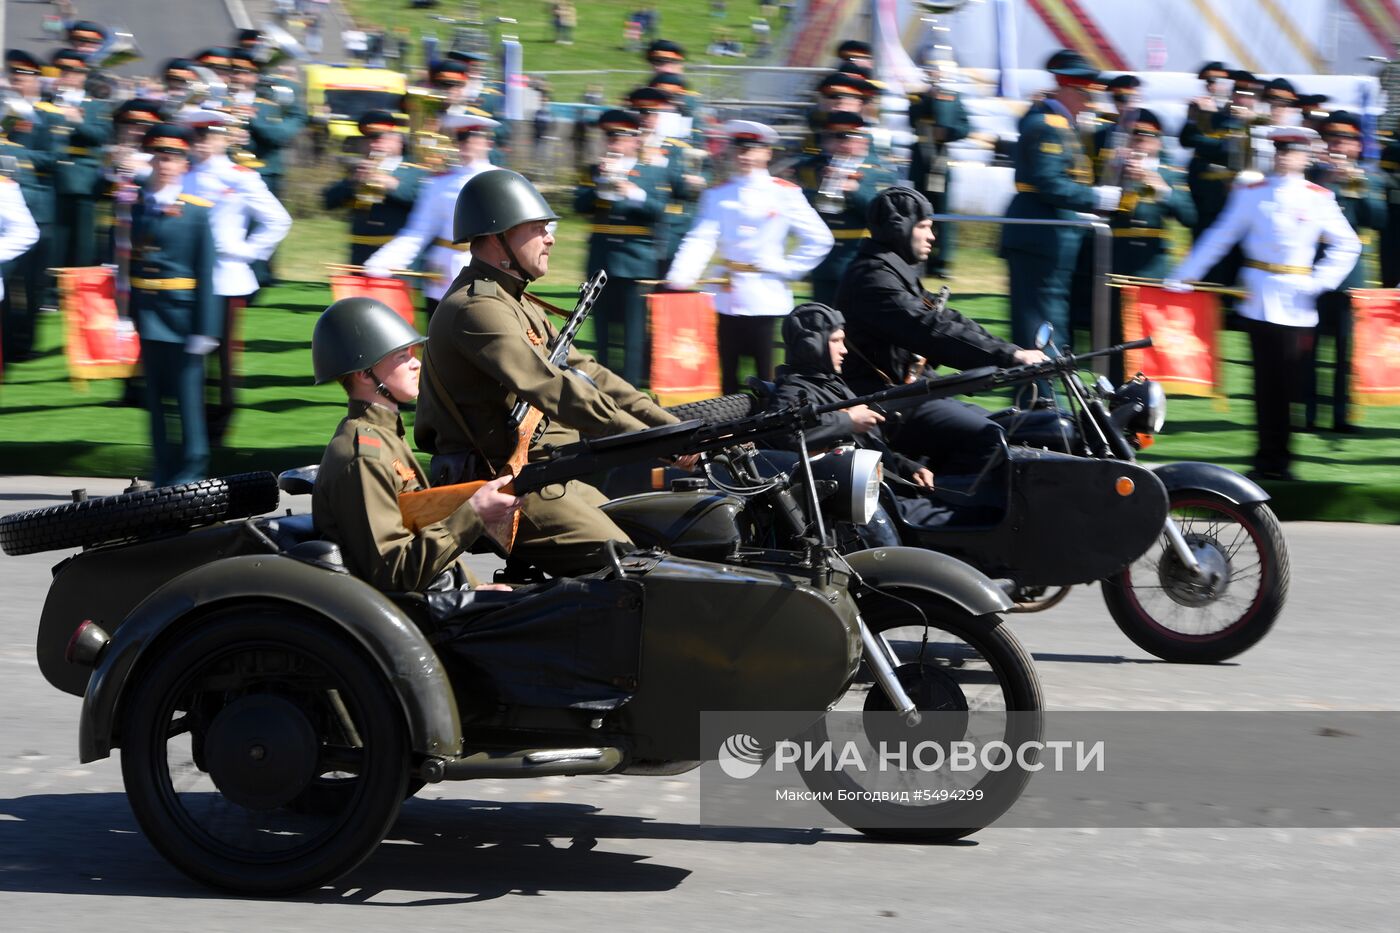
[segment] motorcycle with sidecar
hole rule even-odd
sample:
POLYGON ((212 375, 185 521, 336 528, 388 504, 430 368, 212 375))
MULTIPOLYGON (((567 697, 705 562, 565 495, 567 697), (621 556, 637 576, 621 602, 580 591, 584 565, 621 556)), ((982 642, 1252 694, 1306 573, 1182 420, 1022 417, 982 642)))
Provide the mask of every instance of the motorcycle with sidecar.
MULTIPOLYGON (((1010 602, 989 580, 955 559, 904 548, 841 555, 829 546, 824 511, 856 518, 877 501, 877 467, 802 455, 792 471, 766 484, 787 537, 764 548, 742 542, 740 502, 692 490, 630 508, 634 521, 656 520, 665 509, 687 521, 699 558, 676 551, 610 549, 608 568, 588 576, 525 584, 511 591, 382 593, 347 573, 336 545, 318 537, 309 515, 276 515, 280 483, 266 472, 125 493, 0 518, 0 545, 9 554, 80 548, 57 563, 36 636, 39 665, 52 686, 82 697, 79 759, 93 762, 120 748, 123 779, 136 820, 157 849, 185 874, 214 887, 258 896, 289 893, 332 882, 367 858, 390 830, 402 801, 428 783, 446 780, 618 774, 673 775, 720 753, 699 745, 701 711, 806 710, 813 723, 838 702, 896 714, 912 730, 928 711, 1027 711, 1005 721, 1011 747, 1039 737, 1040 689, 1028 656, 997 618, 1010 602)), ((741 458, 753 439, 802 426, 803 412, 784 412, 715 426, 696 421, 559 448, 516 475, 522 494, 608 463, 694 451, 741 458)), ((871 835, 924 841, 957 838, 989 824, 1017 799, 1030 773, 1020 766, 982 776, 978 801, 832 804, 832 814, 871 835)), ((314 477, 293 471, 282 478, 282 492, 307 492, 314 477)))
MULTIPOLYGON (((1018 612, 1042 611, 1060 602, 1074 584, 1098 582, 1114 622, 1137 645, 1157 657, 1174 662, 1218 662, 1242 653, 1268 634, 1286 599, 1289 569, 1287 547, 1263 489, 1242 475, 1214 464, 1191 462, 1142 465, 1135 455, 1163 427, 1166 402, 1159 386, 1139 376, 1115 389, 1102 377, 1089 385, 1079 375, 1078 362, 1151 344, 1148 339, 1075 356, 1060 354, 1047 327, 1036 342, 1051 357, 1047 363, 999 371, 987 369, 963 373, 968 394, 1055 377, 1063 388, 1064 406, 1052 397, 1027 410, 1008 408, 991 415, 1006 428, 1007 445, 998 461, 976 477, 941 477, 933 494, 887 476, 881 491, 882 509, 874 516, 901 544, 956 557, 1009 584, 1018 612)), ((673 407, 679 417, 724 418, 765 408, 761 383, 758 396, 739 394, 673 407)), ((649 474, 636 468, 614 472, 603 487, 609 495, 625 497, 649 483, 649 474)), ((760 486, 766 472, 789 468, 791 453, 769 450, 739 482, 760 486)), ((840 542, 844 548, 865 548, 870 543, 847 524, 840 542)), ((656 483, 689 481, 668 470, 656 473, 656 483)))

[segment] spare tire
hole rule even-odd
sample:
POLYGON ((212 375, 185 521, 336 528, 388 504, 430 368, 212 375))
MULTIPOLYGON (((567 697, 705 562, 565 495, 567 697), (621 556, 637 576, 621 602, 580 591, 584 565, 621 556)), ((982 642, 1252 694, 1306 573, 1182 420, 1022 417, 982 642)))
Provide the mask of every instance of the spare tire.
POLYGON ((709 423, 715 423, 745 418, 762 410, 763 405, 755 396, 744 393, 737 393, 668 407, 667 410, 681 420, 699 419, 709 423))
POLYGON ((0 548, 12 556, 77 547, 87 547, 180 532, 194 527, 270 512, 278 506, 279 494, 275 474, 263 471, 149 489, 20 512, 0 519, 0 548))

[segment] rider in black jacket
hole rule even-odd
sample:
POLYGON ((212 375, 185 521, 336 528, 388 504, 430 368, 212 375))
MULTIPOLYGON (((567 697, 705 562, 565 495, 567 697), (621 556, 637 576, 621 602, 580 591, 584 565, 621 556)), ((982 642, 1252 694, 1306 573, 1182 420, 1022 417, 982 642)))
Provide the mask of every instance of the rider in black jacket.
MULTIPOLYGON (((786 348, 786 364, 779 368, 772 408, 793 407, 807 402, 818 406, 855 397, 841 375, 847 352, 845 322, 840 312, 823 304, 813 302, 800 305, 783 321, 782 332, 786 348)), ((892 450, 885 442, 879 426, 884 417, 866 405, 859 405, 839 411, 823 414, 819 425, 804 432, 809 449, 820 450, 848 443, 880 452, 885 469, 921 486, 932 488, 934 481, 933 473, 919 463, 892 450)), ((777 442, 775 446, 797 449, 795 436, 777 442)))
MULTIPOLYGON (((932 206, 920 192, 897 185, 881 192, 871 203, 868 214, 869 235, 842 280, 836 303, 849 323, 850 356, 843 376, 858 394, 867 394, 923 375, 914 356, 924 357, 929 373, 941 365, 963 370, 985 365, 1008 366, 1043 361, 1041 351, 1022 349, 987 332, 980 324, 943 305, 943 300, 923 288, 918 272, 933 245, 932 206)), ((952 399, 914 400, 887 407, 901 414, 901 423, 887 431, 891 443, 906 453, 928 458, 938 472, 976 472, 1001 445, 1001 429, 981 407, 952 399)))

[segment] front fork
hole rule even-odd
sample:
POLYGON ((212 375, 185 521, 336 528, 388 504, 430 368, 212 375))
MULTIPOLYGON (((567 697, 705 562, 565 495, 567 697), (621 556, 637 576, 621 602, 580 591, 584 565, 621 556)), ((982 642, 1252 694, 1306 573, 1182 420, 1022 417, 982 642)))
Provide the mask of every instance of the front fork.
POLYGON ((862 618, 857 618, 865 658, 871 669, 875 682, 885 693, 894 708, 904 718, 906 726, 915 727, 921 723, 921 715, 894 672, 899 663, 882 637, 872 632, 862 618))

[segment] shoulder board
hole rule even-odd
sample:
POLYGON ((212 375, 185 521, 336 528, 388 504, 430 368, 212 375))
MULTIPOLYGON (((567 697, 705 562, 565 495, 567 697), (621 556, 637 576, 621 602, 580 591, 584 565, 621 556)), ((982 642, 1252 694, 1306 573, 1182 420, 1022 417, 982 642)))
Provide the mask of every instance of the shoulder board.
POLYGON ((800 186, 789 180, 775 177, 773 180, 781 187, 796 189, 800 187, 800 186))
POLYGON ((190 194, 182 194, 177 197, 179 201, 200 207, 211 208, 214 206, 213 202, 201 197, 190 194))
POLYGON ((1044 116, 1044 121, 1048 126, 1068 130, 1070 127, 1066 118, 1059 114, 1055 113, 1049 113, 1044 116))
POLYGON ((679 148, 690 148, 691 144, 684 140, 671 137, 666 137, 665 140, 666 143, 679 148))
POLYGON ((496 282, 488 279, 477 279, 472 282, 471 293, 473 297, 495 297, 498 292, 498 286, 496 282))
POLYGON ((921 93, 908 93, 906 95, 908 102, 915 103, 919 101, 922 95, 921 93))
POLYGON ((0 145, 18 147, 20 144, 8 139, 0 139, 0 145))
MULTIPOLYGON (((1263 179, 1248 184, 1244 187, 1251 189, 1262 187, 1268 184, 1268 179, 1263 179)), ((1316 187, 1315 185, 1310 187, 1316 187)))
POLYGON ((40 101, 35 104, 35 109, 50 113, 61 113, 60 108, 53 104, 45 101, 40 101))
POLYGON ((373 434, 363 430, 357 430, 355 438, 357 451, 377 457, 382 455, 383 440, 373 434))
POLYGON ((269 99, 260 97, 256 97, 254 102, 260 104, 273 105, 276 103, 269 99))

